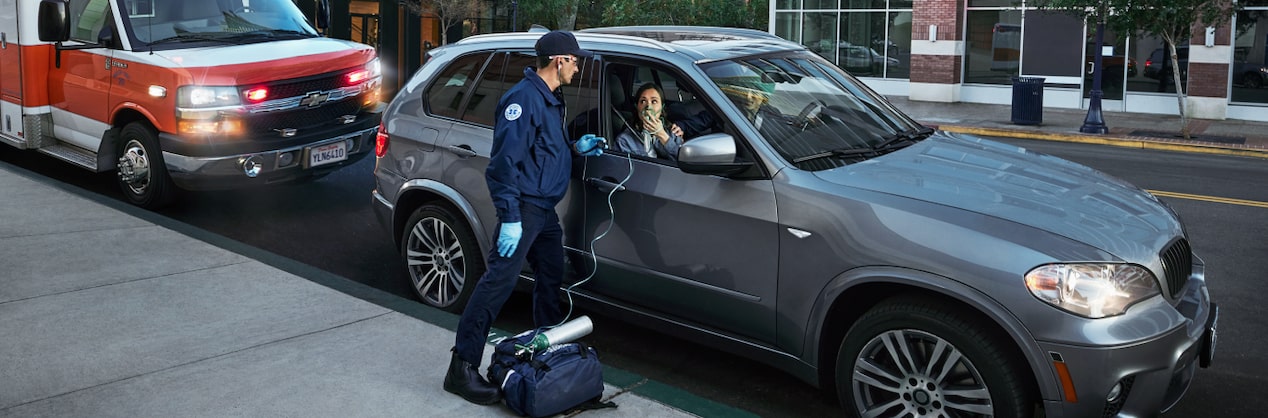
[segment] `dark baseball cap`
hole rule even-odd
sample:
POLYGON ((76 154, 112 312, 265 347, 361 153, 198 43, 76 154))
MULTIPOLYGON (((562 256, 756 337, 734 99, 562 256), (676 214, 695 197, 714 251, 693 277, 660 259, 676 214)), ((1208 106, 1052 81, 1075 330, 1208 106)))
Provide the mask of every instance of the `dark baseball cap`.
POLYGON ((591 57, 593 54, 589 51, 584 50, 580 48, 574 35, 567 31, 560 31, 556 30, 547 33, 537 40, 535 45, 535 49, 538 56, 545 57, 559 55, 573 55, 579 57, 591 57))

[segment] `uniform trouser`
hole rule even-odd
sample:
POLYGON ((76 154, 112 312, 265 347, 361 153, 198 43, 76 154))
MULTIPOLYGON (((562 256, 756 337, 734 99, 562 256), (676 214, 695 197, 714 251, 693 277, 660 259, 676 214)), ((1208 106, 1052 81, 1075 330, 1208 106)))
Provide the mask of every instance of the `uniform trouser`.
POLYGON ((477 283, 460 319, 456 333, 455 350, 461 359, 473 365, 480 365, 491 324, 514 289, 526 256, 536 278, 533 294, 533 317, 536 328, 556 325, 563 320, 563 314, 559 305, 559 288, 562 280, 563 266, 562 228, 554 208, 541 208, 523 203, 520 208, 522 235, 514 253, 509 257, 500 257, 495 244, 486 258, 487 270, 477 283))

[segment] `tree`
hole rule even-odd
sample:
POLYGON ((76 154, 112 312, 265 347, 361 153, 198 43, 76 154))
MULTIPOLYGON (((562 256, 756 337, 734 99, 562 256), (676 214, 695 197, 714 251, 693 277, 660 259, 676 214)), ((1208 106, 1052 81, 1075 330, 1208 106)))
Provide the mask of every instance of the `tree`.
MULTIPOLYGON (((1188 40, 1196 25, 1217 27, 1229 23, 1233 15, 1242 8, 1239 4, 1226 0, 1039 0, 1033 3, 1041 9, 1066 12, 1093 23, 1100 21, 1119 33, 1140 34, 1156 36, 1163 40, 1169 49, 1171 68, 1180 69, 1176 49, 1176 42, 1188 40), (1107 15, 1113 18, 1104 19, 1107 15)), ((1186 108, 1187 88, 1181 80, 1179 71, 1170 71, 1175 86, 1181 120, 1181 133, 1186 140, 1190 137, 1188 112, 1186 108)))
MULTIPOLYGON (((519 26, 523 28, 527 28, 534 23, 551 29, 568 30, 575 30, 579 4, 584 4, 586 8, 591 6, 589 1, 582 3, 578 0, 518 0, 519 26)), ((520 28, 514 28, 517 32, 520 28)))
POLYGON ((479 12, 480 5, 478 0, 433 0, 426 2, 430 5, 430 9, 424 5, 423 0, 398 0, 400 4, 404 4, 413 14, 420 16, 431 13, 436 15, 441 24, 441 44, 448 44, 447 36, 451 28, 479 12))
POLYGON ((608 2, 603 26, 643 25, 686 25, 735 27, 767 30, 768 0, 617 0, 608 2))

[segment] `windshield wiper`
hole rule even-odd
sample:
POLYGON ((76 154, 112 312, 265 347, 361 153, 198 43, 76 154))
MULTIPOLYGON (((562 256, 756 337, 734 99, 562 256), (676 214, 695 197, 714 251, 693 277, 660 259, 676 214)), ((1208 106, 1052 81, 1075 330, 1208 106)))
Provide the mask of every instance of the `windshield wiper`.
POLYGON ((798 164, 809 161, 825 158, 835 157, 837 158, 874 157, 879 155, 877 150, 869 148, 838 148, 796 158, 791 161, 795 164, 798 164))
POLYGON ((260 37, 273 38, 288 37, 305 38, 316 37, 316 35, 309 33, 294 30, 282 29, 262 29, 235 34, 234 37, 240 38, 243 37, 260 37))
POLYGON ((155 45, 179 42, 195 42, 206 41, 233 44, 237 43, 220 37, 214 36, 182 34, 153 41, 152 41, 147 44, 151 46, 155 45))
POLYGON ((899 144, 904 144, 903 147, 924 139, 933 134, 935 129, 925 127, 918 129, 914 129, 901 132, 884 137, 884 141, 872 147, 872 150, 879 151, 885 150, 896 147, 899 144))

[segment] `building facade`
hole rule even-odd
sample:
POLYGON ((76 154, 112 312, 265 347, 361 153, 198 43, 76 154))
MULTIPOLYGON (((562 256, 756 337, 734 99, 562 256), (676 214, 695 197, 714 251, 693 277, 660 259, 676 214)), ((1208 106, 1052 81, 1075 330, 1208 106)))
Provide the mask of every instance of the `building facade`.
MULTIPOLYGON (((1101 50, 1096 52, 1094 30, 1074 16, 1043 10, 1012 0, 771 0, 770 31, 779 36, 802 44, 855 75, 882 94, 906 96, 913 100, 1010 104, 1013 77, 1044 77, 1044 106, 1086 109, 1092 81, 1091 62, 1099 51, 1103 60, 1103 110, 1178 115, 1178 105, 1167 59, 1171 54, 1159 38, 1106 32, 1101 50)), ((1182 85, 1187 86, 1189 115, 1199 118, 1268 121, 1268 0, 1241 0, 1245 8, 1231 21, 1212 30, 1195 26, 1192 38, 1176 46, 1182 85)))

